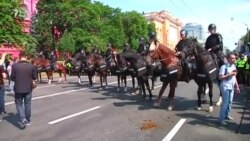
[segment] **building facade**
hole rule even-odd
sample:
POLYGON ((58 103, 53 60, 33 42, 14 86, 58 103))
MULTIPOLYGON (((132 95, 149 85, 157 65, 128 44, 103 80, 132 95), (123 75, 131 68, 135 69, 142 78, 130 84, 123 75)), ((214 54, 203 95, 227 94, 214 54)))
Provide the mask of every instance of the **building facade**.
POLYGON ((185 29, 188 33, 188 37, 192 37, 197 38, 198 41, 203 43, 204 41, 205 43, 204 30, 204 29, 202 25, 194 23, 188 23, 182 28, 185 29))
POLYGON ((26 10, 26 17, 24 21, 24 32, 26 33, 30 33, 30 28, 32 20, 32 17, 35 16, 37 10, 36 9, 36 4, 37 4, 39 0, 23 0, 23 3, 26 10))
MULTIPOLYGON (((23 0, 23 6, 26 10, 26 16, 23 22, 23 32, 28 33, 30 33, 30 29, 32 16, 34 16, 36 13, 36 5, 39 0, 23 0)), ((7 43, 5 43, 0 46, 0 54, 4 53, 8 53, 8 54, 12 55, 13 58, 18 58, 19 56, 20 50, 16 48, 11 44, 7 43)))
POLYGON ((180 37, 179 33, 181 29, 182 25, 178 18, 175 17, 168 12, 163 10, 164 11, 156 12, 145 13, 144 16, 148 21, 155 24, 156 28, 157 40, 158 38, 159 42, 171 49, 174 49, 176 45, 180 39, 180 37))

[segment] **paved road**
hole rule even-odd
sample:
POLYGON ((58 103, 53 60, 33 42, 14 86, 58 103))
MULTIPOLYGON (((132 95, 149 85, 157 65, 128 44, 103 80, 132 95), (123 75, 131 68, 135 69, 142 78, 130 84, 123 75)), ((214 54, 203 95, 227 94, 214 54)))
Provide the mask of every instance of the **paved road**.
MULTIPOLYGON (((160 141, 169 139, 173 141, 209 141, 213 140, 228 141, 249 141, 250 134, 235 134, 234 132, 240 120, 242 109, 244 94, 235 96, 235 102, 233 108, 232 115, 236 120, 230 121, 228 127, 222 127, 216 124, 219 111, 219 107, 215 107, 212 113, 207 113, 208 104, 204 104, 201 112, 195 110, 197 96, 196 95, 197 87, 194 82, 187 83, 179 83, 176 92, 176 99, 174 111, 167 111, 167 100, 168 88, 165 93, 160 107, 154 107, 152 102, 147 99, 143 100, 140 95, 133 95, 121 91, 117 93, 116 88, 117 83, 115 77, 109 77, 108 80, 110 84, 108 88, 104 90, 99 90, 98 83, 92 88, 88 87, 87 77, 82 76, 83 81, 82 85, 77 84, 77 80, 75 76, 70 76, 68 82, 59 84, 55 82, 51 85, 41 84, 34 91, 32 105, 32 124, 24 130, 19 129, 17 123, 17 119, 15 107, 12 96, 6 95, 6 109, 8 114, 4 116, 0 126, 0 141, 83 141, 151 141, 160 141)), ((250 129, 249 110, 241 130, 245 132, 250 129)), ((157 89, 152 92, 155 96, 158 94, 161 82, 157 82, 157 89)), ((218 88, 215 86, 215 95, 214 100, 218 99, 218 88)), ((131 87, 131 81, 127 84, 131 87)))

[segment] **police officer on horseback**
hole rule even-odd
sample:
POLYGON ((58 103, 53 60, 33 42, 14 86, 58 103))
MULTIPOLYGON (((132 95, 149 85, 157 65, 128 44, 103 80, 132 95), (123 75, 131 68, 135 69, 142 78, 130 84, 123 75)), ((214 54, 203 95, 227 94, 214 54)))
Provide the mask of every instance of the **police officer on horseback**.
POLYGON ((132 50, 130 45, 127 41, 124 46, 123 53, 126 52, 132 51, 132 50))
POLYGON ((139 40, 140 43, 139 44, 138 50, 137 51, 140 55, 145 56, 146 56, 146 55, 148 48, 146 43, 145 45, 145 41, 143 37, 142 36, 139 40))
POLYGON ((54 71, 56 69, 55 66, 55 62, 56 64, 57 59, 55 55, 55 51, 53 51, 55 50, 51 51, 50 58, 51 67, 54 71))
POLYGON ((180 32, 180 36, 181 38, 179 42, 177 44, 175 48, 176 53, 176 57, 177 56, 181 59, 183 68, 184 68, 183 71, 183 77, 184 81, 186 81, 188 83, 190 79, 190 70, 187 60, 186 62, 186 57, 182 52, 183 48, 186 47, 187 41, 187 36, 188 34, 186 30, 184 29, 183 28, 180 32))
POLYGON ((112 44, 110 43, 107 44, 107 49, 105 54, 106 60, 109 60, 111 58, 112 52, 112 44))
POLYGON ((98 54, 98 50, 96 46, 97 45, 93 45, 93 47, 91 53, 97 55, 98 54))
POLYGON ((217 33, 216 32, 216 25, 214 24, 210 24, 208 27, 209 32, 211 33, 206 40, 205 45, 205 49, 213 54, 213 56, 219 67, 224 64, 223 49, 223 43, 222 39, 223 39, 221 34, 217 33))

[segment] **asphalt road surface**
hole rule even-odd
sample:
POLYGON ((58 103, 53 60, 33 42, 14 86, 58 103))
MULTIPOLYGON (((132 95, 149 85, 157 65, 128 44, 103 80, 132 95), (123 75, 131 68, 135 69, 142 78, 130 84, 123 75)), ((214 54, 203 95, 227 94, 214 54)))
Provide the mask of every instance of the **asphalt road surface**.
MULTIPOLYGON (((108 77, 108 88, 101 90, 99 88, 99 79, 97 79, 94 87, 88 87, 87 76, 82 76, 82 85, 78 84, 77 76, 69 76, 67 82, 59 83, 55 81, 50 85, 45 83, 39 84, 37 88, 33 91, 32 108, 32 114, 31 125, 27 126, 24 130, 19 129, 14 100, 13 96, 7 93, 5 98, 5 102, 7 114, 2 116, 2 120, 0 123, 0 141, 171 141, 249 141, 250 135, 250 110, 248 106, 239 135, 234 132, 239 124, 243 109, 245 97, 248 93, 243 87, 240 95, 235 95, 234 103, 231 115, 235 118, 233 121, 228 121, 229 125, 223 127, 218 124, 219 107, 214 106, 214 111, 210 113, 206 111, 209 107, 208 103, 204 104, 201 111, 196 110, 197 97, 196 93, 197 89, 197 85, 192 81, 188 84, 183 82, 178 83, 176 91, 176 95, 174 111, 167 111, 167 99, 168 89, 165 91, 160 107, 156 107, 152 104, 160 90, 161 82, 157 80, 156 88, 153 92, 153 102, 146 98, 144 101, 140 95, 133 95, 129 92, 131 89, 131 80, 128 81, 128 92, 117 91, 117 82, 116 77, 112 76, 108 77)), ((213 103, 217 102, 218 96, 218 88, 215 84, 213 103)))

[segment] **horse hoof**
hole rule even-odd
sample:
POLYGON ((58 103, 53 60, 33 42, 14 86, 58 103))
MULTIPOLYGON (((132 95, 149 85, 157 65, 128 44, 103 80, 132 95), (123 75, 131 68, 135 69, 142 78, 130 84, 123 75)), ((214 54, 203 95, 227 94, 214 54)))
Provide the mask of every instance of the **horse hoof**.
POLYGON ((201 111, 202 108, 201 107, 197 107, 197 111, 201 111))
POLYGON ((160 103, 155 102, 153 105, 155 107, 160 107, 160 103))
POLYGON ((168 108, 168 111, 172 111, 173 109, 172 105, 171 107, 170 105, 168 108))
POLYGON ((124 90, 124 92, 127 92, 127 87, 125 87, 124 90))
POLYGON ((213 107, 211 105, 208 109, 208 112, 213 112, 213 107))
POLYGON ((117 91, 120 91, 120 88, 117 88, 117 91))

